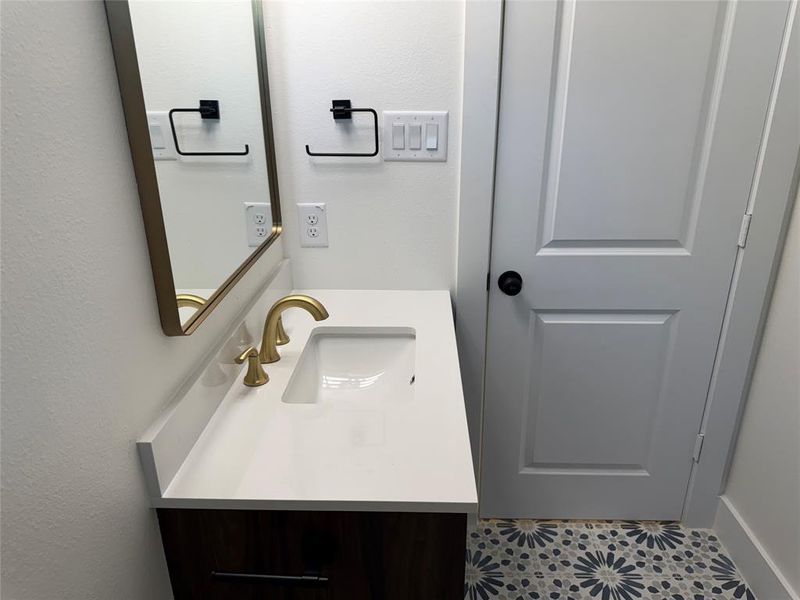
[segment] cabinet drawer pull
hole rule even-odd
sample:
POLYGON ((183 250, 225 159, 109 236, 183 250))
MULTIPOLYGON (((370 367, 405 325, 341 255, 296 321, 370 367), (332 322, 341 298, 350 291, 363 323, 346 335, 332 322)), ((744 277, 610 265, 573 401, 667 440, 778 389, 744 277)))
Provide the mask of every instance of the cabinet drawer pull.
POLYGON ((309 573, 301 575, 288 575, 245 573, 223 572, 211 571, 212 578, 231 582, 241 582, 287 584, 310 585, 326 585, 329 581, 328 577, 315 573, 309 573))

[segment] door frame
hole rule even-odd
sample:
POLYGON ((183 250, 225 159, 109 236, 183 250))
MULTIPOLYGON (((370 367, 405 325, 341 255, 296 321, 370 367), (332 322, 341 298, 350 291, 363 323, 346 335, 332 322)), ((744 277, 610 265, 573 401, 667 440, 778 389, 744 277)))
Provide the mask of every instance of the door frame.
MULTIPOLYGON (((793 85, 781 85, 790 35, 798 35, 798 0, 791 0, 781 53, 781 63, 775 76, 746 213, 753 215, 745 247, 739 247, 699 434, 703 435, 702 452, 692 468, 684 503, 682 521, 691 527, 711 527, 724 485, 762 334, 784 241, 800 178, 800 124, 793 110, 800 93, 793 85)), ((465 39, 462 144, 456 297, 456 331, 466 407, 477 481, 480 487, 482 432, 485 382, 489 273, 502 58, 504 0, 470 1, 465 2, 465 39)))
POLYGON ((465 0, 465 20, 460 182, 455 313, 457 343, 476 481, 480 481, 480 450, 482 443, 482 420, 488 310, 488 279, 491 242, 497 132, 498 124, 504 0, 465 0))

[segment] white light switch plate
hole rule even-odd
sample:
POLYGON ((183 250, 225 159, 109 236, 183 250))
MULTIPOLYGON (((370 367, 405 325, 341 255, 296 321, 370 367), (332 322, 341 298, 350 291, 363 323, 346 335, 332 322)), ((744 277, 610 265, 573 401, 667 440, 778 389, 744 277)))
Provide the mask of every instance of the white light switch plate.
POLYGON ((178 156, 174 146, 174 142, 172 135, 167 111, 147 111, 147 118, 152 149, 154 160, 177 160, 178 156))
POLYGON ((327 211, 325 203, 297 203, 298 217, 298 229, 301 247, 328 247, 327 211))
POLYGON ((448 111, 383 111, 383 157, 385 161, 447 161, 447 151, 448 111), (401 148, 397 148, 396 138, 400 131, 400 127, 394 129, 395 135, 393 139, 393 126, 402 126, 404 131, 404 142, 401 148), (435 149, 429 149, 430 145, 435 145, 435 149))

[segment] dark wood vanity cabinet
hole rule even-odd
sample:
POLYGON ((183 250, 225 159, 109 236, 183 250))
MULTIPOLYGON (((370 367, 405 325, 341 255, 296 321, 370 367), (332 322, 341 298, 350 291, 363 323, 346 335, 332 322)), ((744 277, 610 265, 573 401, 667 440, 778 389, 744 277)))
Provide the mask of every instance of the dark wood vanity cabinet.
POLYGON ((206 600, 459 600, 463 597, 466 534, 466 515, 442 513, 344 512, 158 509, 158 517, 175 600, 201 599, 206 600))

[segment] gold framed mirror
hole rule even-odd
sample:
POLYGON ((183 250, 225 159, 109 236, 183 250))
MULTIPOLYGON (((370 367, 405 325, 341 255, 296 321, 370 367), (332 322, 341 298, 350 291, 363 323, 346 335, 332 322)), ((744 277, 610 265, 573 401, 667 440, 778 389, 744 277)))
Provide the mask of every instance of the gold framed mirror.
POLYGON ((136 175, 162 329, 169 336, 191 335, 211 312, 280 235, 282 227, 269 92, 264 21, 261 0, 210 0, 206 2, 153 2, 146 0, 106 0, 105 4, 134 169, 136 175))

